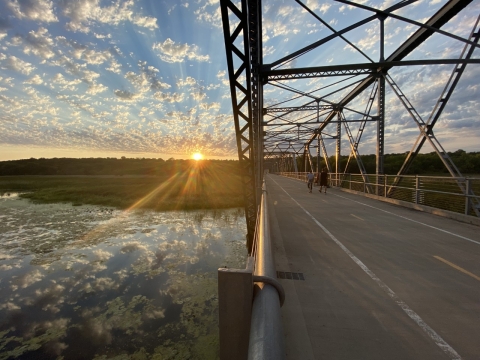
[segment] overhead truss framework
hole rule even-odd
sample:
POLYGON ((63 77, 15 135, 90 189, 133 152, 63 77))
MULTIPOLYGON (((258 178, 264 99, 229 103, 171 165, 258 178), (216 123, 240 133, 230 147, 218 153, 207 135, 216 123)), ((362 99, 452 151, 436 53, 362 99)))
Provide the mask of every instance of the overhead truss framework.
MULTIPOLYGON (((398 99, 418 129, 419 134, 397 175, 404 175, 424 144, 428 142, 439 156, 450 174, 455 177, 462 176, 434 134, 433 130, 467 65, 480 64, 480 59, 472 57, 473 52, 479 48, 480 29, 478 18, 468 38, 460 37, 443 29, 458 14, 468 12, 473 0, 449 0, 423 23, 399 15, 417 4, 417 0, 401 0, 386 9, 376 9, 348 0, 335 0, 339 3, 365 10, 369 16, 341 30, 336 30, 317 13, 300 0, 293 1, 293 11, 306 12, 316 22, 329 29, 331 34, 269 63, 263 62, 261 0, 243 0, 235 4, 229 0, 220 0, 229 78, 239 157, 243 171, 249 238, 253 237, 260 184, 264 166, 273 169, 293 169, 297 156, 305 156, 305 167, 314 170, 310 148, 316 148, 317 165, 322 153, 329 171, 341 172, 339 161, 342 136, 347 136, 350 150, 349 162, 355 160, 361 173, 366 177, 359 150, 362 138, 376 138, 376 174, 383 174, 383 160, 385 148, 385 97, 387 91, 398 99), (449 80, 429 117, 424 121, 396 81, 393 69, 434 65, 450 65, 453 69, 449 80), (295 67, 296 61, 325 45, 340 40, 367 61, 350 64, 338 64, 330 66, 325 62, 313 67, 295 67), (405 58, 435 34, 455 40, 458 45, 458 58, 423 59, 413 60, 405 58), (378 31, 378 44, 377 59, 372 59, 346 37, 354 30, 376 22, 378 31), (385 52, 385 22, 391 19, 418 28, 387 56, 385 52), (264 87, 290 94, 286 100, 280 101, 264 97, 264 87), (336 164, 334 168, 328 163, 325 142, 335 141, 336 164), (307 86, 307 81, 317 81, 318 87, 307 86)), ((473 201, 472 210, 480 217, 480 204, 473 201)), ((459 183, 463 192, 471 191, 459 183)))

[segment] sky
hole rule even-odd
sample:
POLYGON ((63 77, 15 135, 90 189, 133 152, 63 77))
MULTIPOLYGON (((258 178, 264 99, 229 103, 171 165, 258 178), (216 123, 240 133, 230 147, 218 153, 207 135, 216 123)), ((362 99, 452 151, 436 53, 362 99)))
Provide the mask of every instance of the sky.
MULTIPOLYGON (((189 158, 196 151, 212 159, 237 158, 237 153, 219 0, 172 1, 122 0, 0 0, 0 160, 47 157, 106 157, 189 158)), ((331 34, 330 30, 292 0, 263 0, 263 41, 264 63, 270 63, 312 42, 331 34)), ((446 150, 480 151, 480 106, 479 102, 480 64, 468 65, 458 85, 457 90, 435 128, 435 134, 446 150)), ((439 66, 393 69, 390 74, 423 118, 427 117, 446 83, 453 66, 439 66)), ((386 153, 409 151, 419 131, 392 91, 387 89, 385 137, 386 153)), ((340 38, 290 63, 285 67, 319 66, 367 61, 340 38)), ((334 1, 307 0, 305 4, 337 31, 372 14, 334 1)), ((409 59, 436 58, 458 58, 463 47, 459 41, 437 34, 412 53, 409 59)), ((372 22, 349 33, 345 36, 374 60, 378 61, 378 23, 372 22)), ((473 2, 443 29, 462 37, 468 36, 480 11, 480 1, 473 2)), ((386 56, 415 30, 415 26, 391 19, 386 20, 386 56)), ((426 0, 395 13, 423 22, 447 1, 426 0)), ((264 88, 266 106, 292 100, 292 93, 268 83, 264 88)), ((310 91, 327 86, 332 79, 293 80, 284 84, 310 91)), ((361 153, 375 153, 375 131, 368 131, 363 138, 361 153)), ((355 1, 384 9, 397 1, 355 1)), ((353 106, 364 107, 365 94, 353 106)), ((348 142, 341 151, 348 155, 348 142)), ((327 141, 327 148, 332 151, 334 144, 327 141)), ((478 48, 473 55, 478 59, 480 52, 478 48)), ((347 88, 336 97, 349 92, 347 88)), ((433 151, 426 145, 424 151, 433 151)))

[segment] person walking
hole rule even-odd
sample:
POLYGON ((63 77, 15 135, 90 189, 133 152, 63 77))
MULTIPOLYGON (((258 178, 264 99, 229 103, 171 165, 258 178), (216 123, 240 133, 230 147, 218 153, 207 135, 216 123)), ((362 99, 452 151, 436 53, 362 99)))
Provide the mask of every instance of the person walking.
POLYGON ((308 181, 307 185, 309 189, 309 193, 312 193, 314 177, 315 177, 313 173, 310 171, 307 175, 307 181, 308 181))
POLYGON ((326 168, 324 167, 321 172, 320 175, 320 187, 319 192, 322 192, 322 187, 324 187, 324 193, 326 194, 327 189, 328 185, 328 173, 326 168))

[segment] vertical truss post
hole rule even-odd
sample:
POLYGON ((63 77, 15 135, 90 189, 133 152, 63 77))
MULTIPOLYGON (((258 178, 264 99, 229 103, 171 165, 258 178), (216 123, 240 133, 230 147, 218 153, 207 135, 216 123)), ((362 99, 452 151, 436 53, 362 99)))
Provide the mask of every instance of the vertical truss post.
MULTIPOLYGON (((255 172, 256 202, 258 205, 261 199, 263 178, 263 128, 262 121, 263 114, 262 110, 263 106, 263 88, 260 70, 262 63, 262 49, 261 10, 261 4, 260 0, 248 0, 248 38, 250 54, 250 70, 251 92, 251 101, 253 133, 254 164, 255 172)), ((244 41, 248 40, 244 37, 244 41)))
POLYGON ((378 115, 377 124, 377 138, 376 161, 376 168, 377 182, 376 191, 378 194, 378 185, 379 175, 384 174, 384 134, 385 112, 385 78, 381 74, 378 78, 378 93, 377 105, 378 109, 377 111, 378 115))
POLYGON ((307 149, 305 145, 304 152, 304 172, 307 172, 307 149))
POLYGON ((320 144, 321 144, 322 152, 326 167, 327 167, 327 171, 330 173, 332 173, 332 168, 329 161, 328 156, 328 152, 327 154, 325 143, 321 134, 321 132, 319 132, 318 136, 320 144))
POLYGON ((310 166, 310 170, 311 170, 313 174, 314 170, 311 154, 310 152, 310 148, 308 144, 307 143, 306 148, 308 158, 308 162, 310 166))
POLYGON ((341 110, 337 110, 337 119, 336 140, 336 162, 335 166, 336 178, 336 186, 338 186, 339 176, 340 170, 341 172, 340 165, 341 144, 341 118, 342 120, 341 114, 341 110))
MULTIPOLYGON (((350 155, 347 161, 346 167, 344 169, 344 174, 346 174, 348 165, 352 156, 356 159, 357 165, 362 176, 364 183, 370 183, 369 179, 362 160, 360 155, 358 151, 358 143, 355 143, 348 123, 342 113, 343 122, 346 134, 349 140, 350 145, 351 149, 350 155)), ((370 184, 366 188, 368 193, 372 193, 372 188, 371 190, 370 184)))
POLYGON ((320 171, 320 145, 321 147, 320 142, 320 135, 318 135, 317 140, 317 173, 321 172, 320 171))
POLYGON ((385 61, 384 56, 384 25, 385 15, 383 15, 379 17, 380 23, 380 62, 384 62, 385 61))
POLYGON ((469 213, 471 202, 469 196, 471 192, 471 180, 467 178, 465 181, 466 183, 465 188, 466 186, 465 197, 465 215, 468 215, 469 213))
POLYGON ((293 158, 293 169, 296 174, 297 176, 298 174, 298 167, 296 158, 296 154, 293 152, 292 156, 293 158))
POLYGON ((241 10, 229 0, 220 0, 228 73, 237 145, 245 203, 245 211, 247 226, 247 247, 250 253, 255 230, 257 210, 255 167, 254 159, 255 155, 253 137, 251 86, 249 58, 250 53, 248 32, 247 1, 241 0, 241 10), (240 35, 243 35, 243 49, 239 49, 234 43, 240 35), (237 18, 238 22, 234 21, 235 27, 230 28, 229 14, 237 18), (234 56, 239 60, 239 66, 235 69, 234 56), (244 76, 246 80, 244 85, 239 81, 244 76))

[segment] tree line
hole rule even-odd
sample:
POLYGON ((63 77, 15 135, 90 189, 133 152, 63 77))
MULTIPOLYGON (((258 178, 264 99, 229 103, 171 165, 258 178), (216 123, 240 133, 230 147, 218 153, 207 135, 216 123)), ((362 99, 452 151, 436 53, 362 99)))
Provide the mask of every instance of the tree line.
MULTIPOLYGON (((56 158, 48 159, 42 158, 38 159, 34 158, 18 160, 0 161, 0 176, 33 175, 133 175, 162 176, 186 171, 191 167, 194 160, 131 158, 122 157, 121 159, 113 158, 56 158)), ((423 154, 418 154, 409 169, 408 174, 449 174, 436 152, 423 154)), ((467 152, 461 149, 454 152, 449 152, 448 154, 462 174, 480 174, 480 152, 467 152)), ((239 164, 237 160, 201 160, 203 169, 220 169, 225 173, 239 174, 239 164)), ((384 173, 389 174, 396 174, 405 160, 407 153, 400 154, 385 154, 384 159, 384 173)), ((362 161, 367 173, 375 173, 376 165, 376 155, 362 155, 362 161)), ((347 173, 360 173, 355 159, 351 159, 347 173)), ((305 162, 303 156, 297 156, 298 171, 305 171, 305 162)), ((348 156, 340 156, 340 168, 343 173, 348 160, 348 156)), ((335 156, 330 156, 329 161, 333 167, 335 163, 335 156)), ((316 170, 316 157, 312 157, 312 161, 316 170)), ((321 159, 320 168, 325 167, 325 161, 321 159)))
MULTIPOLYGON (((121 159, 113 158, 54 158, 48 159, 42 158, 38 159, 34 158, 18 160, 4 161, 0 161, 0 176, 35 175, 113 175, 119 176, 128 175, 159 176, 170 175, 187 171, 195 164, 195 160, 179 160, 171 159, 165 160, 161 159, 133 158, 122 157, 121 159)), ((238 174, 238 161, 230 160, 201 160, 202 169, 229 171, 238 174)))

